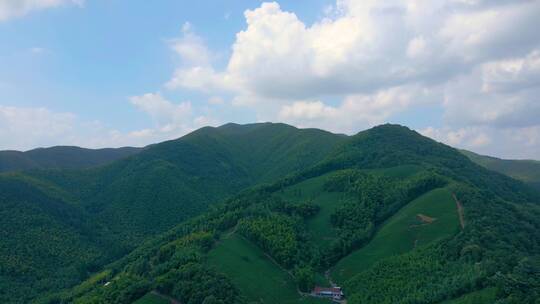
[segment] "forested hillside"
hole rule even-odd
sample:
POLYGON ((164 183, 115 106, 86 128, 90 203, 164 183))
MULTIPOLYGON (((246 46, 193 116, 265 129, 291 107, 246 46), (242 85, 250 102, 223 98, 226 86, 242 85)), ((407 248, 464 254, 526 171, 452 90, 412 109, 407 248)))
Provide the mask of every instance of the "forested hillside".
POLYGON ((524 182, 539 190, 540 192, 540 161, 532 160, 511 160, 501 159, 489 156, 480 155, 469 151, 462 150, 462 152, 474 162, 488 169, 507 175, 524 182))
POLYGON ((274 182, 252 188, 211 207, 209 211, 178 225, 157 237, 150 239, 126 256, 102 268, 90 279, 73 288, 57 293, 50 293, 39 299, 38 303, 132 303, 142 298, 164 297, 177 299, 182 303, 329 303, 305 294, 315 286, 329 286, 333 281, 342 285, 349 303, 493 303, 537 303, 540 296, 540 199, 535 191, 518 181, 475 164, 455 149, 433 141, 401 126, 383 125, 343 139, 313 165, 274 182))
POLYGON ((128 147, 112 149, 113 148, 101 149, 86 149, 77 147, 63 146, 56 146, 56 147, 36 149, 24 152, 16 151, 0 151, 0 172, 19 171, 33 169, 79 169, 103 165, 135 154, 141 151, 141 148, 128 147))
POLYGON ((26 303, 41 293, 72 285, 100 268, 105 264, 129 252, 147 239, 207 210, 210 205, 222 201, 247 187, 274 179, 311 166, 325 157, 345 137, 314 129, 301 130, 282 124, 258 124, 242 126, 230 124, 217 128, 202 128, 179 139, 150 146, 138 153, 104 166, 80 170, 32 170, 21 173, 0 175, 0 204, 3 215, 0 223, 2 236, 0 255, 0 301, 4 303, 26 303))

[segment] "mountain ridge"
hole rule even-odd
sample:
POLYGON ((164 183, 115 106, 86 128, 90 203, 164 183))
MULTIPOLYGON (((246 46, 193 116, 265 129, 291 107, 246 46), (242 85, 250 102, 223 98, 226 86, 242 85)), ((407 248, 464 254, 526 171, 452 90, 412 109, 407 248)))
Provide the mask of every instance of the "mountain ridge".
MULTIPOLYGON (((121 256, 134 248, 147 238, 164 231, 180 222, 203 212, 212 204, 221 201, 243 189, 261 182, 268 182, 274 178, 308 166, 322 158, 340 139, 330 133, 322 131, 305 131, 290 127, 268 125, 258 125, 252 130, 237 138, 218 128, 202 128, 178 139, 152 145, 137 153, 105 165, 83 169, 34 169, 15 174, 7 173, 0 174, 8 182, 12 181, 21 186, 35 188, 37 195, 30 202, 38 205, 53 201, 58 205, 74 206, 79 212, 78 217, 86 219, 75 232, 80 231, 81 238, 89 241, 86 246, 98 248, 75 269, 65 272, 66 278, 42 279, 35 289, 39 290, 72 284, 73 280, 87 271, 93 272, 96 266, 121 256), (89 237, 82 236, 90 231, 89 237)), ((6 196, 0 196, 0 203, 4 208, 5 213, 20 216, 19 221, 31 227, 41 216, 41 212, 30 216, 18 213, 18 207, 26 201, 23 196, 9 195, 9 191, 19 191, 14 188, 7 188, 6 196)), ((38 230, 31 236, 23 237, 24 231, 14 230, 11 239, 47 239, 38 230)), ((37 250, 20 252, 20 256, 29 259, 43 259, 37 250)), ((12 251, 7 247, 0 251, 0 259, 12 256, 12 251)), ((42 272, 36 267, 34 273, 35 278, 52 274, 50 270, 42 272)), ((48 256, 51 265, 63 265, 55 256, 48 256)), ((20 281, 9 276, 3 280, 5 284, 20 281)), ((17 297, 31 296, 32 292, 25 291, 17 297)), ((10 285, 4 290, 24 290, 10 285)), ((70 267, 70 259, 63 267, 70 267)), ((56 247, 49 252, 62 249, 56 247)))
POLYGON ((0 152, 0 172, 6 172, 36 169, 79 169, 93 167, 103 165, 140 152, 143 148, 126 147, 118 148, 88 149, 75 146, 55 146, 47 148, 38 148, 26 151, 4 150, 0 152))
MULTIPOLYGON (((183 223, 143 244, 125 257, 102 269, 107 274, 101 282, 112 282, 106 287, 98 283, 84 290, 76 288, 57 296, 68 302, 82 303, 119 301, 129 303, 153 290, 188 303, 322 303, 296 293, 297 288, 307 292, 316 284, 328 284, 322 272, 353 252, 368 250, 377 259, 368 268, 348 275, 341 281, 349 303, 440 303, 498 287, 497 292, 482 303, 528 303, 538 295, 538 289, 533 289, 540 269, 534 258, 540 251, 539 197, 521 182, 488 170, 474 163, 455 149, 426 138, 406 128, 393 126, 383 126, 361 132, 356 136, 340 143, 316 165, 270 183, 246 190, 195 218, 183 223), (375 251, 367 247, 378 233, 397 233, 392 243, 379 241, 375 251), (261 279, 266 275, 277 278, 278 284, 266 279, 264 284, 254 284, 245 278, 252 271, 260 271, 261 279), (463 208, 464 227, 460 226, 455 199, 463 208), (313 232, 326 231, 331 239, 318 238, 313 232), (533 273, 529 281, 512 282, 533 273), (393 224, 384 230, 388 218, 393 224), (411 231, 414 226, 419 232, 418 236, 411 231), (453 212, 453 216, 445 218, 446 212, 453 212)), ((359 263, 353 258, 346 263, 359 263)))
MULTIPOLYGON (((386 124, 350 136, 338 135, 318 129, 299 129, 283 124, 262 123, 243 126, 234 124, 202 128, 180 138, 148 146, 143 151, 105 165, 84 169, 52 169, 0 174, 0 204, 4 213, 1 226, 7 227, 9 241, 0 245, 0 258, 8 266, 0 270, 0 289, 10 293, 0 295, 2 302, 23 303, 45 295, 46 303, 70 303, 76 298, 86 304, 95 298, 98 303, 116 301, 125 295, 131 301, 145 293, 168 270, 181 271, 167 274, 173 277, 183 272, 173 261, 175 250, 192 252, 185 257, 195 268, 186 269, 205 277, 215 272, 199 259, 218 244, 223 234, 234 231, 289 270, 295 279, 304 278, 324 265, 328 266, 369 242, 380 226, 390 217, 421 195, 442 187, 462 200, 468 228, 486 225, 495 231, 499 228, 492 223, 471 218, 471 214, 479 214, 483 203, 488 203, 498 216, 501 208, 524 219, 526 224, 536 228, 535 223, 519 210, 536 210, 537 196, 520 182, 477 165, 455 149, 427 138, 406 127, 386 124), (312 226, 333 235, 328 248, 321 247, 308 239, 312 226), (72 286, 92 275, 102 278, 66 293, 47 293, 72 286), (103 279, 118 280, 109 290, 120 291, 122 295, 99 289, 103 279), (261 243, 267 233, 286 233, 269 242, 261 243), (39 227, 49 221, 51 229, 28 230, 24 227, 39 227), (55 252, 63 252, 68 247, 73 256, 61 258, 55 252), (25 248, 12 245, 31 241, 36 245, 25 248), (281 238, 293 241, 282 248, 278 246, 281 238), (24 260, 31 261, 22 273, 18 271, 24 260), (50 206, 55 213, 43 212, 43 206, 50 206), (61 239, 73 240, 63 248, 61 239), (37 241, 51 238, 47 245, 37 241)), ((356 294, 356 280, 345 284, 351 295, 356 294)), ((492 253, 490 245, 471 240, 472 244, 492 253)), ((165 288, 159 292, 178 297, 174 290, 165 288)), ((180 299, 187 304, 191 295, 184 294, 180 299)), ((221 283, 231 278, 216 274, 221 283)), ((288 285, 307 286, 303 280, 288 285)), ((520 224, 521 233, 528 233, 528 228, 520 224)))

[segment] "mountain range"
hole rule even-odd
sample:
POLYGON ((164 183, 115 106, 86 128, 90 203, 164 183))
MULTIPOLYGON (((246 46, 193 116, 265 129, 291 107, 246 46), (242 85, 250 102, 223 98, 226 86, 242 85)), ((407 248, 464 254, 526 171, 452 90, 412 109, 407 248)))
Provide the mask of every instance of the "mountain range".
POLYGON ((140 148, 89 150, 73 147, 60 147, 22 152, 0 152, 0 227, 0 301, 4 303, 167 303, 172 299, 185 303, 327 303, 326 299, 307 295, 315 287, 342 286, 349 303, 508 303, 527 303, 540 297, 540 219, 539 194, 529 185, 537 185, 539 173, 532 164, 494 159, 451 148, 399 125, 384 125, 350 136, 335 134, 316 129, 299 129, 283 124, 262 123, 245 125, 229 124, 217 128, 205 127, 178 139, 140 148))
POLYGON ((17 171, 35 169, 79 169, 92 167, 106 164, 125 157, 138 153, 141 149, 132 147, 99 149, 88 149, 71 146, 57 146, 49 148, 39 148, 24 152, 18 151, 0 151, 0 172, 17 171))

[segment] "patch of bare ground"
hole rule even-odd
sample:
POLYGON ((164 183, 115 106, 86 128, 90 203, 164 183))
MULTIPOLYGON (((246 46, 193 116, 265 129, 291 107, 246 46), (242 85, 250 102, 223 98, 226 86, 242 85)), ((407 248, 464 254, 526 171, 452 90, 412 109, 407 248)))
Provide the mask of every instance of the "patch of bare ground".
POLYGON ((423 214, 417 214, 417 219, 421 221, 422 223, 426 224, 430 224, 437 220, 436 218, 433 218, 423 214))
POLYGON ((465 227, 465 222, 464 218, 463 207, 461 203, 457 198, 455 194, 452 194, 453 197, 456 203, 457 210, 461 227, 462 231, 465 227))

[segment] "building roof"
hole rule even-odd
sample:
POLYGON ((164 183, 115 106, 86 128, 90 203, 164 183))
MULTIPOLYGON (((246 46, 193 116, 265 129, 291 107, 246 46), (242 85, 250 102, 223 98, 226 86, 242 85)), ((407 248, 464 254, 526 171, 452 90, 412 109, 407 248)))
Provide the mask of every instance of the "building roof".
POLYGON ((332 287, 328 288, 322 287, 315 287, 314 290, 315 293, 327 293, 338 294, 342 294, 341 288, 339 287, 332 287))

